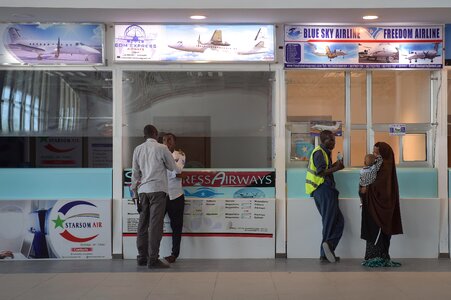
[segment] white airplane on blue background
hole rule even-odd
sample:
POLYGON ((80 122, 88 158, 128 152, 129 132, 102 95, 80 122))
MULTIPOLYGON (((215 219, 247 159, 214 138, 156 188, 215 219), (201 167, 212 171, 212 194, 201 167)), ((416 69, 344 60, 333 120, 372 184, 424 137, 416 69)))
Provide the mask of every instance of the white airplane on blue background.
POLYGON ((413 59, 416 63, 418 59, 425 59, 423 60, 430 59, 432 64, 434 58, 441 56, 438 52, 439 43, 435 43, 434 46, 433 50, 412 50, 408 52, 410 53, 406 55, 406 57, 409 61, 409 63, 411 63, 413 59))
POLYGON ((264 40, 265 38, 262 28, 260 28, 254 40, 258 42, 254 46, 249 49, 239 49, 238 47, 234 47, 229 43, 222 40, 222 30, 215 30, 212 36, 208 42, 202 42, 199 34, 199 36, 196 44, 183 43, 183 41, 179 41, 175 44, 168 45, 168 47, 178 50, 182 51, 191 52, 204 53, 208 48, 214 51, 230 53, 241 55, 249 55, 263 53, 267 52, 268 50, 265 46, 264 40))
POLYGON ((333 61, 331 60, 340 56, 341 56, 344 58, 344 56, 348 54, 344 51, 339 49, 335 49, 332 51, 328 45, 323 49, 325 49, 324 52, 319 51, 316 45, 309 43, 309 45, 312 49, 312 53, 317 56, 327 56, 330 61, 333 61))
POLYGON ((59 58, 61 54, 67 54, 74 55, 72 54, 86 55, 85 61, 88 61, 90 55, 101 55, 100 51, 81 42, 77 41, 61 41, 59 37, 56 41, 44 40, 29 40, 22 37, 18 29, 14 27, 9 27, 8 31, 10 42, 5 45, 12 50, 18 50, 37 53, 37 60, 42 60, 47 55, 52 55, 56 58, 59 58))

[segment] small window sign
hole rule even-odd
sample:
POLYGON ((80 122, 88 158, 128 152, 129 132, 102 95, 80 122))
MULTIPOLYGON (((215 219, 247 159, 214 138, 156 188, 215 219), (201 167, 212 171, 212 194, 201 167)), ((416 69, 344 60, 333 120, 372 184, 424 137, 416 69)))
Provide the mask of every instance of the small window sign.
POLYGON ((404 124, 390 124, 389 129, 389 134, 392 136, 402 136, 406 134, 406 125, 404 124))

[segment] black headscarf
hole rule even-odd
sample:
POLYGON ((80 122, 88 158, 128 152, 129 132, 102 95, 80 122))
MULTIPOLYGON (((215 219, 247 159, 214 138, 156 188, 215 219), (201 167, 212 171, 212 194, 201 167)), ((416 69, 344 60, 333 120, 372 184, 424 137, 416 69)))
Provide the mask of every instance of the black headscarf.
POLYGON ((369 215, 373 220, 381 229, 386 235, 394 235, 403 233, 400 211, 399 195, 399 191, 396 171, 394 155, 392 148, 386 142, 379 142, 374 145, 379 149, 379 152, 383 159, 383 162, 381 167, 377 174, 375 182, 370 185, 365 195, 366 205, 369 215))

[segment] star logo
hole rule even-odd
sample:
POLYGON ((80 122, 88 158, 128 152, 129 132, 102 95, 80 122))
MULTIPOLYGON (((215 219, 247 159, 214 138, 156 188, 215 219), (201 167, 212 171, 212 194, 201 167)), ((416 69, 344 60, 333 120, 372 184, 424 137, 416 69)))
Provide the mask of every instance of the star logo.
POLYGON ((55 223, 55 229, 59 227, 63 228, 64 230, 63 224, 65 220, 61 219, 59 215, 58 216, 56 220, 53 220, 51 221, 55 223))

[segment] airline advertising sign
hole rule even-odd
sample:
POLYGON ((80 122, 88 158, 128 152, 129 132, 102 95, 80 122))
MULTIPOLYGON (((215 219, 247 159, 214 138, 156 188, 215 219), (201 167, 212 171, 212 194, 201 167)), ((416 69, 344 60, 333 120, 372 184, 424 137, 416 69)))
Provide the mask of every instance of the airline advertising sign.
POLYGON ((142 62, 257 62, 271 62, 275 61, 274 40, 274 25, 159 25, 128 24, 124 25, 115 25, 115 61, 142 62))
POLYGON ((0 64, 9 65, 104 65, 104 60, 103 46, 104 44, 104 24, 81 24, 59 23, 25 24, 9 23, 7 24, 0 24, 0 34, 2 38, 2 42, 0 42, 0 64))
POLYGON ((401 26, 379 27, 347 26, 323 26, 285 25, 284 31, 285 35, 285 68, 394 68, 439 69, 443 67, 443 43, 444 29, 442 25, 432 26, 401 26))
POLYGON ((88 259, 111 258, 111 200, 10 200, 0 201, 0 251, 2 255, 14 260, 37 259, 88 259))
MULTIPOLYGON (((451 24, 446 24, 445 27, 445 49, 451 49, 451 24)), ((451 50, 450 52, 449 50, 445 52, 445 64, 446 66, 450 66, 451 64, 451 50)))

